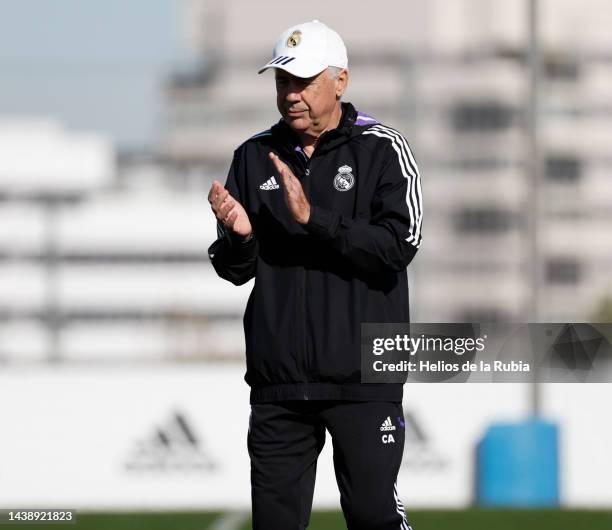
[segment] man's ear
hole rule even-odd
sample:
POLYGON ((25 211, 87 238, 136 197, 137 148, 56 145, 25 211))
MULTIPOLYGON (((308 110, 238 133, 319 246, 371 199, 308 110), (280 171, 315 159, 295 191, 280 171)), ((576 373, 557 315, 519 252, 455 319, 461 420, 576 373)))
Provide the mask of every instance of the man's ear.
POLYGON ((335 81, 336 85, 336 99, 339 100, 346 90, 348 83, 348 70, 344 69, 340 73, 338 77, 335 81))

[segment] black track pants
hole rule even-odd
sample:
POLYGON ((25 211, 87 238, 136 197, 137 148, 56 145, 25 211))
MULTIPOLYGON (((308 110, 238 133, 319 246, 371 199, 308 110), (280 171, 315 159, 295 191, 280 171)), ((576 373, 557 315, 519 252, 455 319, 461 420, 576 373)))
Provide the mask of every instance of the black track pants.
POLYGON ((404 417, 401 403, 382 402, 306 401, 287 401, 252 405, 248 439, 248 446, 251 463, 253 530, 302 530, 308 527, 314 489, 317 459, 325 443, 325 430, 330 433, 333 446, 333 459, 343 513, 349 530, 410 530, 395 486, 404 447, 404 417))

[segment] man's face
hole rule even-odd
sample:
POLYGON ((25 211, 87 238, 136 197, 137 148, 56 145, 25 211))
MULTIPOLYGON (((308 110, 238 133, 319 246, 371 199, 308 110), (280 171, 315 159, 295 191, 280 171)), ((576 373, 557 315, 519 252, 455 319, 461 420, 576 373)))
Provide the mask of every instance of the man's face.
POLYGON ((277 97, 277 106, 286 123, 296 132, 317 136, 328 127, 330 119, 339 99, 346 87, 348 75, 346 71, 342 71, 338 79, 330 79, 329 75, 326 70, 317 75, 310 78, 300 78, 280 69, 275 69, 275 74, 277 97))

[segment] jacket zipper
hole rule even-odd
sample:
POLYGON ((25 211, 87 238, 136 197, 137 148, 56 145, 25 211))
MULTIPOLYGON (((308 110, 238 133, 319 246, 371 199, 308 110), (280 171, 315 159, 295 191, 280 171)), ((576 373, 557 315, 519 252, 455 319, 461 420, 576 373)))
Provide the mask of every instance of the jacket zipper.
MULTIPOLYGON (((309 341, 308 328, 306 320, 306 309, 307 303, 306 296, 308 285, 307 271, 304 267, 300 272, 299 295, 300 300, 298 304, 299 316, 301 323, 300 329, 302 336, 302 341, 304 357, 305 374, 308 381, 313 380, 313 376, 312 372, 313 368, 313 353, 309 341)), ((308 195, 310 191, 310 165, 316 153, 317 149, 316 147, 310 157, 306 156, 300 148, 298 156, 304 163, 304 175, 305 179, 302 183, 304 191, 308 195)), ((304 391, 303 400, 309 400, 308 391, 304 391)))
MULTIPOLYGON (((302 348, 303 364, 305 372, 306 386, 303 396, 303 400, 309 400, 308 383, 311 379, 312 364, 311 355, 308 338, 306 316, 306 309, 307 303, 306 299, 307 287, 307 272, 305 268, 300 268, 298 271, 299 278, 298 283, 298 296, 297 309, 300 334, 301 334, 300 340, 302 348)), ((306 180, 310 175, 310 159, 302 152, 298 150, 298 156, 304 164, 302 184, 305 192, 308 192, 307 186, 310 187, 306 180)))
MULTIPOLYGON (((308 291, 308 286, 307 269, 303 268, 303 280, 302 284, 303 294, 303 308, 304 312, 303 327, 304 344, 305 348, 306 372, 308 380, 312 380, 312 376, 311 372, 313 367, 312 357, 312 353, 309 340, 308 327, 306 319, 307 309, 307 302, 306 298, 308 291)), ((308 178, 308 192, 310 192, 310 159, 308 159, 306 164, 305 173, 305 177, 308 178)), ((304 399, 308 399, 308 395, 306 394, 304 399)))

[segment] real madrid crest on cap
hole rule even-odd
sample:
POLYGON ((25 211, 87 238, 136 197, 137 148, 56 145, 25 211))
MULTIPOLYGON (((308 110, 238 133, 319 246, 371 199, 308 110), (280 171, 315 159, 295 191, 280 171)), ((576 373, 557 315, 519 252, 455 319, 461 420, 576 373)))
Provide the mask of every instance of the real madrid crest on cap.
POLYGON ((354 176, 352 174, 352 169, 349 165, 344 165, 338 168, 338 173, 335 177, 333 183, 335 189, 342 192, 350 190, 354 186, 355 180, 354 176))
POLYGON ((298 46, 301 41, 301 35, 302 35, 301 31, 297 30, 296 30, 289 36, 286 42, 287 47, 293 48, 294 47, 298 46))

